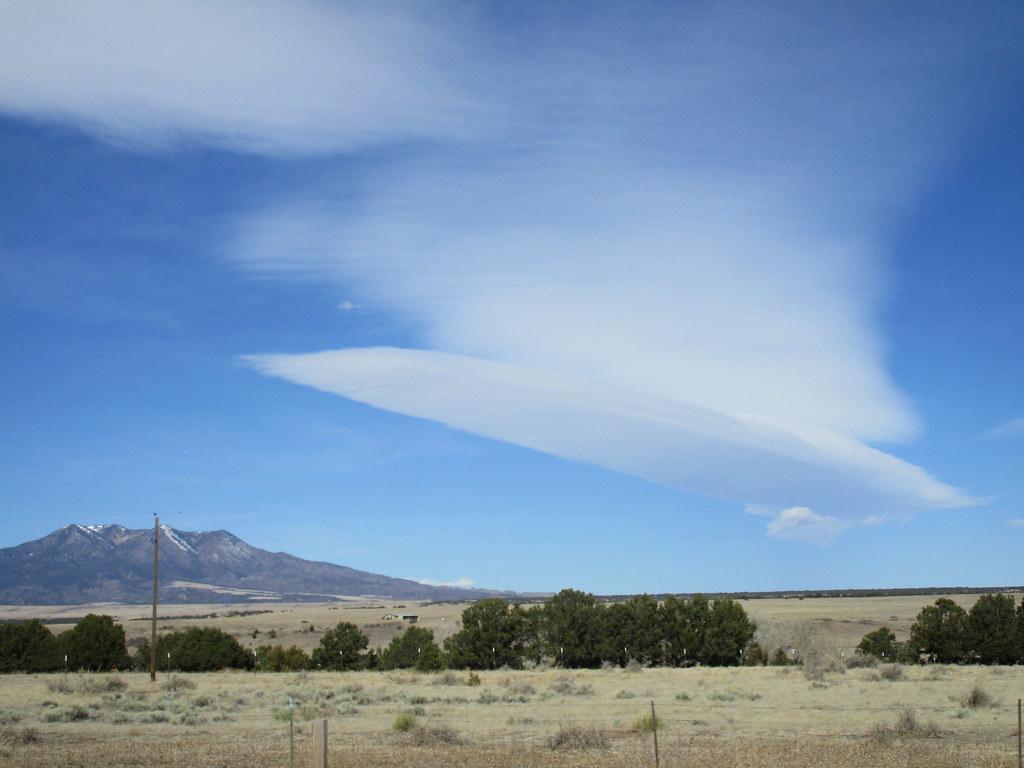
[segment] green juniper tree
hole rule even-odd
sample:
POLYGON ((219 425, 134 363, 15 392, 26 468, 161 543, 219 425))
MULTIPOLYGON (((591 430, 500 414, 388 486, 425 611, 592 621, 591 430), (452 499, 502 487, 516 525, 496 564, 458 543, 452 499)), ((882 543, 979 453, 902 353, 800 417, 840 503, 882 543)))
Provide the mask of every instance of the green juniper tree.
POLYGON ((389 645, 380 655, 380 669, 413 668, 419 671, 438 671, 445 667, 444 655, 434 640, 433 631, 423 628, 413 626, 408 628, 404 633, 393 639, 389 645))
POLYGON ((335 628, 327 631, 323 636, 318 647, 313 651, 311 660, 314 667, 322 669, 337 670, 354 670, 367 667, 363 652, 370 642, 354 623, 340 621, 335 628))
POLYGON ((519 669, 522 665, 524 649, 527 642, 530 626, 524 611, 517 605, 511 606, 502 599, 493 598, 480 601, 468 607, 462 614, 462 628, 454 635, 445 640, 444 646, 448 656, 448 663, 451 668, 494 669, 506 666, 519 669))
POLYGON ((90 614, 79 621, 75 626, 58 637, 60 652, 68 656, 68 668, 76 670, 103 671, 114 669, 126 669, 131 666, 126 647, 124 628, 114 622, 110 616, 90 614))
POLYGON ((861 654, 892 662, 896 660, 898 649, 895 634, 887 627, 882 627, 864 635, 857 647, 857 651, 861 654))
POLYGON ((933 606, 927 606, 920 611, 912 628, 909 646, 926 655, 929 661, 951 664, 961 662, 966 658, 967 646, 967 614, 959 605, 947 598, 938 598, 933 606))
POLYGON ((1000 594, 985 594, 978 599, 967 615, 967 643, 971 657, 981 664, 1013 664, 1017 659, 1016 634, 1016 614, 1014 601, 1011 596, 1000 594))

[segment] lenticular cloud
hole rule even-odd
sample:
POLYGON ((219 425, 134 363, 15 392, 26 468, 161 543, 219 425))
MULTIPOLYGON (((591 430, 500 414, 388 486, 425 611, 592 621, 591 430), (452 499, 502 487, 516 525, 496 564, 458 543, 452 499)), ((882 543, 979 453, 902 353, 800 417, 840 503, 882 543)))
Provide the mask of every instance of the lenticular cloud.
POLYGON ((881 509, 914 509, 967 506, 975 502, 965 493, 936 481, 921 469, 834 432, 808 427, 785 426, 755 417, 740 417, 561 374, 439 352, 373 347, 299 355, 263 355, 246 358, 261 372, 401 414, 438 421, 459 429, 571 459, 585 461, 681 489, 693 490, 768 507, 782 508, 793 498, 824 513, 851 515, 881 509))
POLYGON ((485 60, 480 67, 507 88, 495 124, 512 114, 513 124, 477 144, 421 153, 378 167, 360 179, 357 204, 344 178, 253 214, 241 223, 230 255, 247 270, 333 283, 360 305, 402 317, 419 331, 414 349, 371 348, 247 357, 260 372, 374 406, 686 490, 732 499, 777 517, 771 532, 778 538, 825 541, 866 520, 918 510, 972 506, 979 501, 871 443, 909 440, 921 429, 911 405, 886 372, 886 347, 876 317, 891 287, 885 268, 884 231, 985 104, 986 94, 973 86, 977 48, 933 45, 941 24, 875 25, 868 34, 829 16, 816 36, 795 35, 777 19, 714 15, 675 27, 670 40, 645 30, 646 49, 609 61, 586 39, 571 38, 560 51, 531 51, 540 78, 526 84, 485 60), (919 124, 944 126, 922 139, 919 124), (837 44, 858 53, 835 56, 837 44))

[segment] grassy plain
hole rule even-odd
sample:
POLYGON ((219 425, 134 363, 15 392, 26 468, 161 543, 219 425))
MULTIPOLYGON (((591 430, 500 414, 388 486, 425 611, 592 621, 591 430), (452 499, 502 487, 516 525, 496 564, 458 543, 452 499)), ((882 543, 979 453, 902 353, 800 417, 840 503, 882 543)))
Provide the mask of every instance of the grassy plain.
MULTIPOLYGON (((153 685, 145 674, 7 676, 0 678, 0 766, 221 766, 229 768, 289 765, 289 715, 295 720, 296 765, 309 765, 311 719, 329 719, 332 766, 634 766, 653 765, 653 739, 637 722, 656 703, 662 766, 1016 766, 1016 699, 1024 694, 1024 667, 907 667, 892 675, 881 668, 840 669, 808 675, 799 667, 566 671, 558 669, 482 672, 479 685, 470 685, 468 673, 415 674, 407 672, 163 675, 153 685), (393 728, 400 718, 410 726, 404 733, 393 728)), ((746 608, 759 622, 766 642, 842 658, 865 632, 884 623, 904 633, 919 609, 935 597, 751 600, 746 608)), ((275 630, 277 642, 315 647, 322 629, 347 619, 367 628, 380 644, 400 628, 381 619, 396 605, 167 606, 164 616, 219 614, 207 619, 160 619, 162 628, 215 624, 253 645, 275 630), (239 610, 273 612, 229 616, 239 610)), ((404 607, 442 637, 455 630, 463 606, 408 604, 404 607)), ((144 633, 143 607, 76 607, 61 615, 52 608, 10 609, 56 618, 97 610, 119 616, 135 635, 144 633)), ((969 607, 973 595, 956 599, 969 607)))

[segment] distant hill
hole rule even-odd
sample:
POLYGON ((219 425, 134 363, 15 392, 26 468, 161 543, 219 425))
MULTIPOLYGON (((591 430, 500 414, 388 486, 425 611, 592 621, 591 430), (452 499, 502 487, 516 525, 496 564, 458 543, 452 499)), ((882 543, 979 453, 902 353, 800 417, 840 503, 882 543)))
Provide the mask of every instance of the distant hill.
MULTIPOLYGON (((226 531, 196 532, 182 531, 163 525, 160 531, 160 601, 171 603, 239 602, 247 600, 320 601, 345 596, 421 600, 470 600, 514 594, 487 590, 431 586, 324 562, 309 561, 284 553, 274 553, 252 546, 226 531)), ((118 525, 74 525, 66 526, 42 538, 0 551, 0 603, 34 605, 78 604, 96 602, 144 603, 151 601, 153 529, 132 530, 118 525)))

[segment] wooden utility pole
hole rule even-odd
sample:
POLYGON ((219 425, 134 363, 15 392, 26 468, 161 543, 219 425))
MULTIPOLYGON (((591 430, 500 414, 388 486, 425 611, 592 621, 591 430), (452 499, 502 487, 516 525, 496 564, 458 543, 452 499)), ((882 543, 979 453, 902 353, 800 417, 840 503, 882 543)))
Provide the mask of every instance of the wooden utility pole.
POLYGON ((149 668, 151 681, 156 682, 157 636, 157 611, 158 589, 158 566, 159 536, 160 528, 159 517, 155 515, 154 520, 153 562, 152 605, 151 635, 150 644, 150 657, 149 668))

